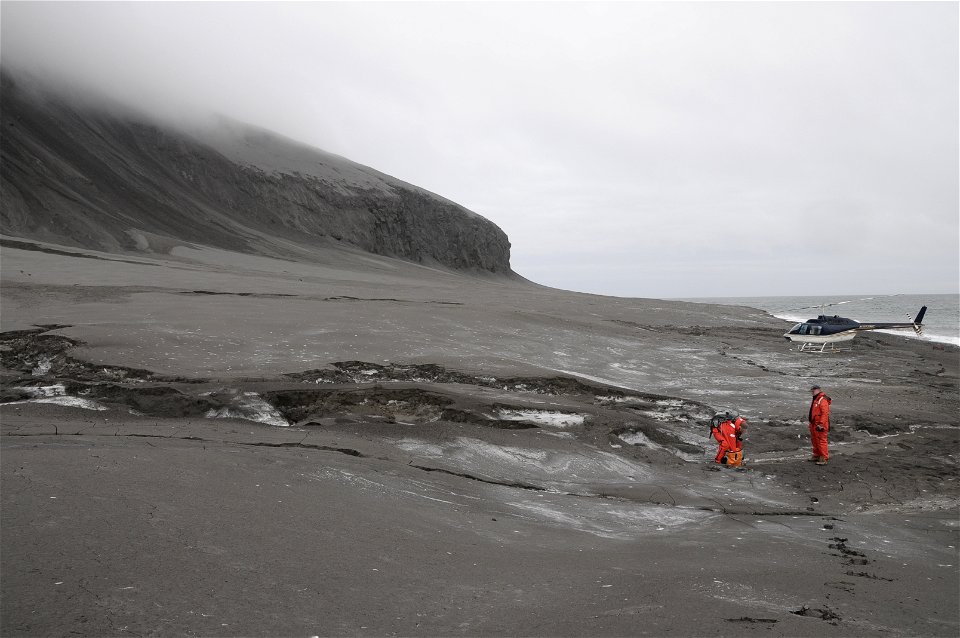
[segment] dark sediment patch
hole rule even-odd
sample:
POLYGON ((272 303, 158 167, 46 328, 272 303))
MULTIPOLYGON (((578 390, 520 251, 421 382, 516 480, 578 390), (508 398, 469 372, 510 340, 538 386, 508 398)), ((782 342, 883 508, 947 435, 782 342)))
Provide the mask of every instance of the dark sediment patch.
POLYGON ((5 387, 0 390, 0 404, 28 400, 35 397, 35 394, 24 388, 9 388, 5 387))
POLYGON ((347 414, 395 418, 400 411, 408 411, 411 417, 427 421, 439 419, 443 411, 452 401, 444 397, 416 389, 350 389, 310 390, 281 390, 264 393, 263 397, 291 422, 297 422, 347 414))
POLYGON ((160 266, 158 264, 142 261, 132 260, 115 257, 105 257, 78 252, 66 251, 43 246, 32 242, 4 239, 0 239, 0 246, 63 256, 67 256, 77 258, 128 263, 149 266, 160 266))
POLYGON ((830 622, 830 624, 837 625, 842 617, 828 607, 822 608, 814 608, 804 605, 799 609, 791 612, 792 614, 800 616, 818 618, 822 620, 830 622))
MULTIPOLYGON (((664 412, 684 421, 713 412, 707 406, 670 397, 626 391, 565 376, 500 378, 463 373, 433 364, 377 364, 358 361, 337 362, 328 369, 283 375, 288 379, 347 387, 269 390, 260 397, 289 422, 320 426, 329 418, 415 425, 439 422, 471 424, 502 429, 534 429, 542 426, 538 412, 548 419, 556 410, 544 410, 542 405, 532 405, 521 395, 536 394, 563 397, 576 407, 563 409, 585 419, 599 408, 612 413, 591 426, 595 436, 611 427, 622 427, 625 418, 644 420, 664 412), (483 401, 483 393, 471 392, 468 387, 493 389, 519 394, 517 402, 483 401), (446 394, 434 388, 445 384, 468 386, 446 394), (391 384, 428 385, 432 387, 387 387, 391 384)), ((243 409, 240 388, 200 394, 197 387, 210 381, 158 375, 149 370, 84 362, 68 354, 84 342, 50 332, 70 325, 52 324, 0 334, 0 362, 3 366, 3 382, 0 386, 0 404, 63 395, 98 401, 109 406, 126 407, 138 414, 166 418, 209 416, 251 417, 243 409), (189 383, 194 389, 176 387, 189 383)), ((643 427, 651 440, 692 454, 701 450, 653 426, 643 427)), ((236 380, 244 387, 278 380, 236 380)), ((199 290, 198 294, 220 294, 199 290)))
POLYGON ((441 383, 462 383, 476 385, 478 378, 473 376, 447 370, 441 366, 433 364, 422 364, 412 365, 390 364, 384 365, 359 361, 344 361, 330 364, 330 369, 314 369, 301 372, 287 373, 283 376, 299 381, 320 384, 346 384, 379 383, 395 381, 441 383))
POLYGON ((788 421, 774 419, 770 419, 762 422, 763 425, 767 427, 776 428, 795 427, 795 423, 792 423, 788 421))
MULTIPOLYGON (((348 384, 398 382, 423 382, 439 384, 465 384, 516 392, 529 392, 552 395, 589 395, 600 392, 622 396, 635 396, 603 385, 588 383, 576 378, 560 376, 548 377, 498 377, 474 375, 451 370, 437 364, 381 364, 359 361, 332 362, 329 369, 318 369, 286 374, 288 378, 311 383, 348 384)), ((662 398, 655 395, 635 395, 662 398)))
MULTIPOLYGON (((726 337, 730 334, 729 329, 724 327, 694 325, 682 326, 670 326, 647 324, 626 320, 613 319, 608 321, 621 326, 638 330, 662 333, 667 332, 689 337, 726 337)), ((753 336, 760 338, 780 337, 783 331, 776 328, 770 328, 750 326, 736 328, 739 334, 753 336)))
POLYGON ((602 407, 639 412, 667 413, 679 420, 708 420, 714 411, 710 406, 698 402, 662 395, 632 391, 565 376, 535 377, 497 377, 464 373, 434 364, 381 364, 359 361, 332 362, 329 368, 290 373, 283 376, 306 383, 343 385, 397 383, 459 384, 501 390, 513 393, 528 393, 552 396, 570 396, 602 407))
POLYGON ((712 407, 700 402, 677 398, 617 390, 613 390, 596 398, 596 403, 606 408, 627 412, 648 418, 652 415, 681 422, 690 422, 709 423, 715 412, 712 407))
MULTIPOLYGON (((901 433, 909 430, 911 424, 901 421, 892 420, 888 418, 882 420, 875 416, 865 416, 857 414, 851 414, 845 417, 845 425, 854 430, 863 431, 876 436, 883 436, 901 433)), ((831 430, 830 436, 834 439, 835 433, 831 430)))
POLYGON ((119 366, 85 362, 67 354, 71 349, 84 345, 82 341, 60 335, 48 333, 54 330, 72 327, 68 325, 50 324, 35 329, 4 332, 0 334, 0 364, 11 383, 35 384, 57 379, 71 379, 81 381, 151 381, 171 383, 201 383, 206 380, 156 374, 148 370, 119 366))
MULTIPOLYGON (((881 440, 863 438, 833 451, 828 465, 821 468, 801 460, 791 464, 778 461, 758 461, 750 464, 754 470, 776 475, 784 484, 793 486, 799 493, 817 497, 823 506, 829 508, 862 507, 873 509, 904 508, 937 511, 955 507, 956 501, 951 495, 955 494, 959 480, 958 459, 955 452, 960 441, 960 428, 949 426, 920 428, 914 433, 903 433, 900 438, 881 440)), ((848 555, 848 559, 865 560, 860 556, 848 555)), ((803 444, 806 449, 807 439, 802 437, 803 444)), ((839 551, 840 547, 830 548, 839 551)))
POLYGON ((525 422, 500 419, 495 416, 497 409, 507 407, 499 404, 489 406, 459 403, 455 398, 418 388, 375 388, 362 388, 295 390, 278 390, 264 393, 263 398, 276 408, 290 422, 318 425, 320 419, 350 416, 357 418, 375 418, 388 423, 422 424, 442 421, 458 423, 467 423, 505 429, 530 429, 538 426, 525 422))
POLYGON ((365 298, 352 296, 338 295, 340 296, 325 297, 322 301, 378 302, 407 303, 417 303, 443 305, 460 306, 465 305, 461 302, 443 301, 436 301, 432 300, 424 301, 413 301, 394 298, 365 298))
POLYGON ((839 553, 834 555, 842 557, 847 565, 864 565, 869 564, 869 560, 865 558, 865 554, 849 548, 846 544, 848 538, 834 537, 829 540, 837 541, 829 544, 829 548, 837 550, 839 553))
POLYGON ((192 396, 170 386, 158 385, 127 387, 122 385, 106 383, 91 384, 76 382, 65 383, 66 390, 69 395, 96 400, 103 403, 124 406, 146 415, 168 418, 199 417, 205 416, 210 410, 217 410, 226 406, 212 397, 192 396))
POLYGON ((522 482, 512 481, 499 481, 480 477, 467 473, 453 471, 445 469, 419 465, 411 463, 407 466, 428 472, 436 472, 483 483, 523 489, 533 491, 541 492, 548 491, 544 487, 522 482))
POLYGON ((240 292, 208 291, 210 290, 194 290, 192 291, 182 291, 176 294, 187 295, 210 296, 235 296, 242 297, 271 298, 298 297, 298 295, 286 293, 262 293, 240 292))
MULTIPOLYGON (((702 403, 661 395, 631 391, 564 376, 540 377, 497 377, 464 373, 434 364, 381 364, 359 361, 342 361, 330 364, 329 368, 284 374, 289 378, 305 383, 355 386, 405 383, 442 385, 454 384, 499 390, 519 394, 534 394, 572 398, 579 404, 596 406, 646 420, 653 415, 666 415, 679 421, 694 421, 706 419, 714 413, 713 409, 702 403)), ((465 422, 510 429, 539 427, 528 420, 498 419, 497 412, 506 410, 545 411, 531 406, 498 403, 484 407, 446 404, 434 418, 455 422, 465 422)), ((296 422, 301 417, 306 394, 297 399, 277 398, 267 397, 280 411, 293 410, 287 417, 296 422)), ((685 452, 700 453, 700 449, 658 429, 654 438, 685 452)), ((621 422, 627 416, 616 416, 612 421, 621 422)), ((427 403, 433 405, 437 399, 430 399, 427 403)), ((389 419, 391 414, 381 414, 389 419)), ((385 392, 381 387, 376 393, 385 392)))
POLYGON ((771 624, 779 622, 777 619, 760 618, 756 618, 745 616, 738 618, 730 618, 724 619, 728 622, 743 623, 758 624, 756 623, 765 624, 771 624))
POLYGON ((890 582, 892 582, 897 579, 894 579, 879 576, 865 572, 855 572, 851 570, 844 573, 847 575, 875 580, 890 582))
POLYGON ((824 586, 850 593, 855 593, 856 589, 854 583, 846 581, 828 581, 824 583, 824 586))

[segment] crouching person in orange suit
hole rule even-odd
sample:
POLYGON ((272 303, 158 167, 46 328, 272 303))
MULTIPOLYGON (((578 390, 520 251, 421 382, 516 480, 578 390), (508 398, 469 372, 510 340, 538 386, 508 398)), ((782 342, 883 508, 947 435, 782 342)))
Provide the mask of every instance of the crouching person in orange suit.
POLYGON ((731 466, 739 466, 743 463, 742 442, 743 433, 746 428, 747 422, 743 417, 728 414, 715 416, 711 424, 711 433, 720 445, 715 459, 716 463, 731 466))

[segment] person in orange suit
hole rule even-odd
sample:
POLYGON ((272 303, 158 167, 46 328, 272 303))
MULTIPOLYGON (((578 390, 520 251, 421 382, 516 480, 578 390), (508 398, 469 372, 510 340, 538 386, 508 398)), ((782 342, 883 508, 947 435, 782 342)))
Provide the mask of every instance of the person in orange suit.
POLYGON ((739 416, 734 417, 728 413, 722 416, 715 416, 712 422, 711 433, 720 445, 714 461, 719 464, 726 464, 732 466, 739 466, 742 462, 742 440, 743 432, 746 427, 746 419, 739 416))
POLYGON ((820 387, 815 385, 811 389, 812 399, 809 411, 809 428, 812 446, 812 456, 810 460, 816 462, 817 465, 826 465, 828 461, 828 434, 830 426, 829 419, 832 399, 825 394, 820 387))

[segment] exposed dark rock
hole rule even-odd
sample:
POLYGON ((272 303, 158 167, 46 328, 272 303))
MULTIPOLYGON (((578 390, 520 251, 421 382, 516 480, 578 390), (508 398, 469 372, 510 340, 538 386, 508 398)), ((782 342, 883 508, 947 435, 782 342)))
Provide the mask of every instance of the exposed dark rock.
POLYGON ((67 380, 97 382, 138 382, 147 381, 191 383, 202 383, 203 379, 172 376, 155 374, 148 370, 121 366, 89 363, 70 356, 67 351, 84 344, 77 340, 56 334, 46 334, 52 331, 70 326, 51 324, 34 329, 0 332, 0 367, 11 382, 22 382, 31 385, 39 385, 56 380, 61 381, 67 380))
POLYGON ((790 613, 801 616, 818 618, 829 622, 835 625, 842 619, 838 614, 829 608, 811 608, 805 605, 799 609, 791 612, 790 613))

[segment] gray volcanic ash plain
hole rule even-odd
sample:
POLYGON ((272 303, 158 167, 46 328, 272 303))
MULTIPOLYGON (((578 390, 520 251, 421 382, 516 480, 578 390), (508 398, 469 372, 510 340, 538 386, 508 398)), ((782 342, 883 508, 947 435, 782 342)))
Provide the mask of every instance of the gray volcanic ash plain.
MULTIPOLYGON (((97 144, 38 138, 43 126, 10 137, 6 128, 43 115, 41 106, 11 110, 5 88, 0 311, 0 631, 5 636, 76 635, 468 635, 564 636, 593 635, 955 636, 960 630, 958 603, 958 348, 886 335, 860 335, 848 352, 799 354, 783 340, 784 322, 747 308, 586 295, 536 286, 510 272, 506 240, 490 222, 437 197, 425 209, 397 203, 398 217, 379 217, 384 207, 332 208, 342 237, 269 229, 292 226, 293 214, 262 222, 221 203, 249 185, 256 211, 289 210, 296 192, 309 229, 329 222, 313 196, 330 188, 294 169, 313 160, 252 136, 243 153, 261 164, 264 181, 235 179, 237 138, 149 147, 147 131, 120 120, 61 110, 49 123, 71 140, 90 132, 97 144), (737 410, 749 419, 745 467, 734 470, 716 466, 707 421, 719 410, 737 410), (834 398, 830 464, 821 468, 808 462, 808 387, 816 381, 834 398), (200 187, 175 169, 206 153, 217 167, 200 187), (419 215, 447 219, 430 233, 416 231, 419 215), (108 179, 126 165, 136 174, 108 179)), ((344 198, 356 202, 358 184, 384 179, 377 201, 424 193, 345 164, 344 198)))
POLYGON ((300 264, 209 249, 177 249, 164 258, 119 256, 19 241, 3 247, 2 623, 4 635, 202 634, 207 635, 704 635, 954 635, 957 630, 957 352, 885 335, 859 337, 851 352, 830 356, 789 351, 780 322, 749 309, 591 296, 552 290, 509 279, 493 281, 344 250, 338 265, 300 264), (714 409, 738 409, 750 419, 744 470, 715 467, 705 425, 714 409), (815 379, 834 397, 833 458, 825 468, 807 463, 806 389, 815 379))

